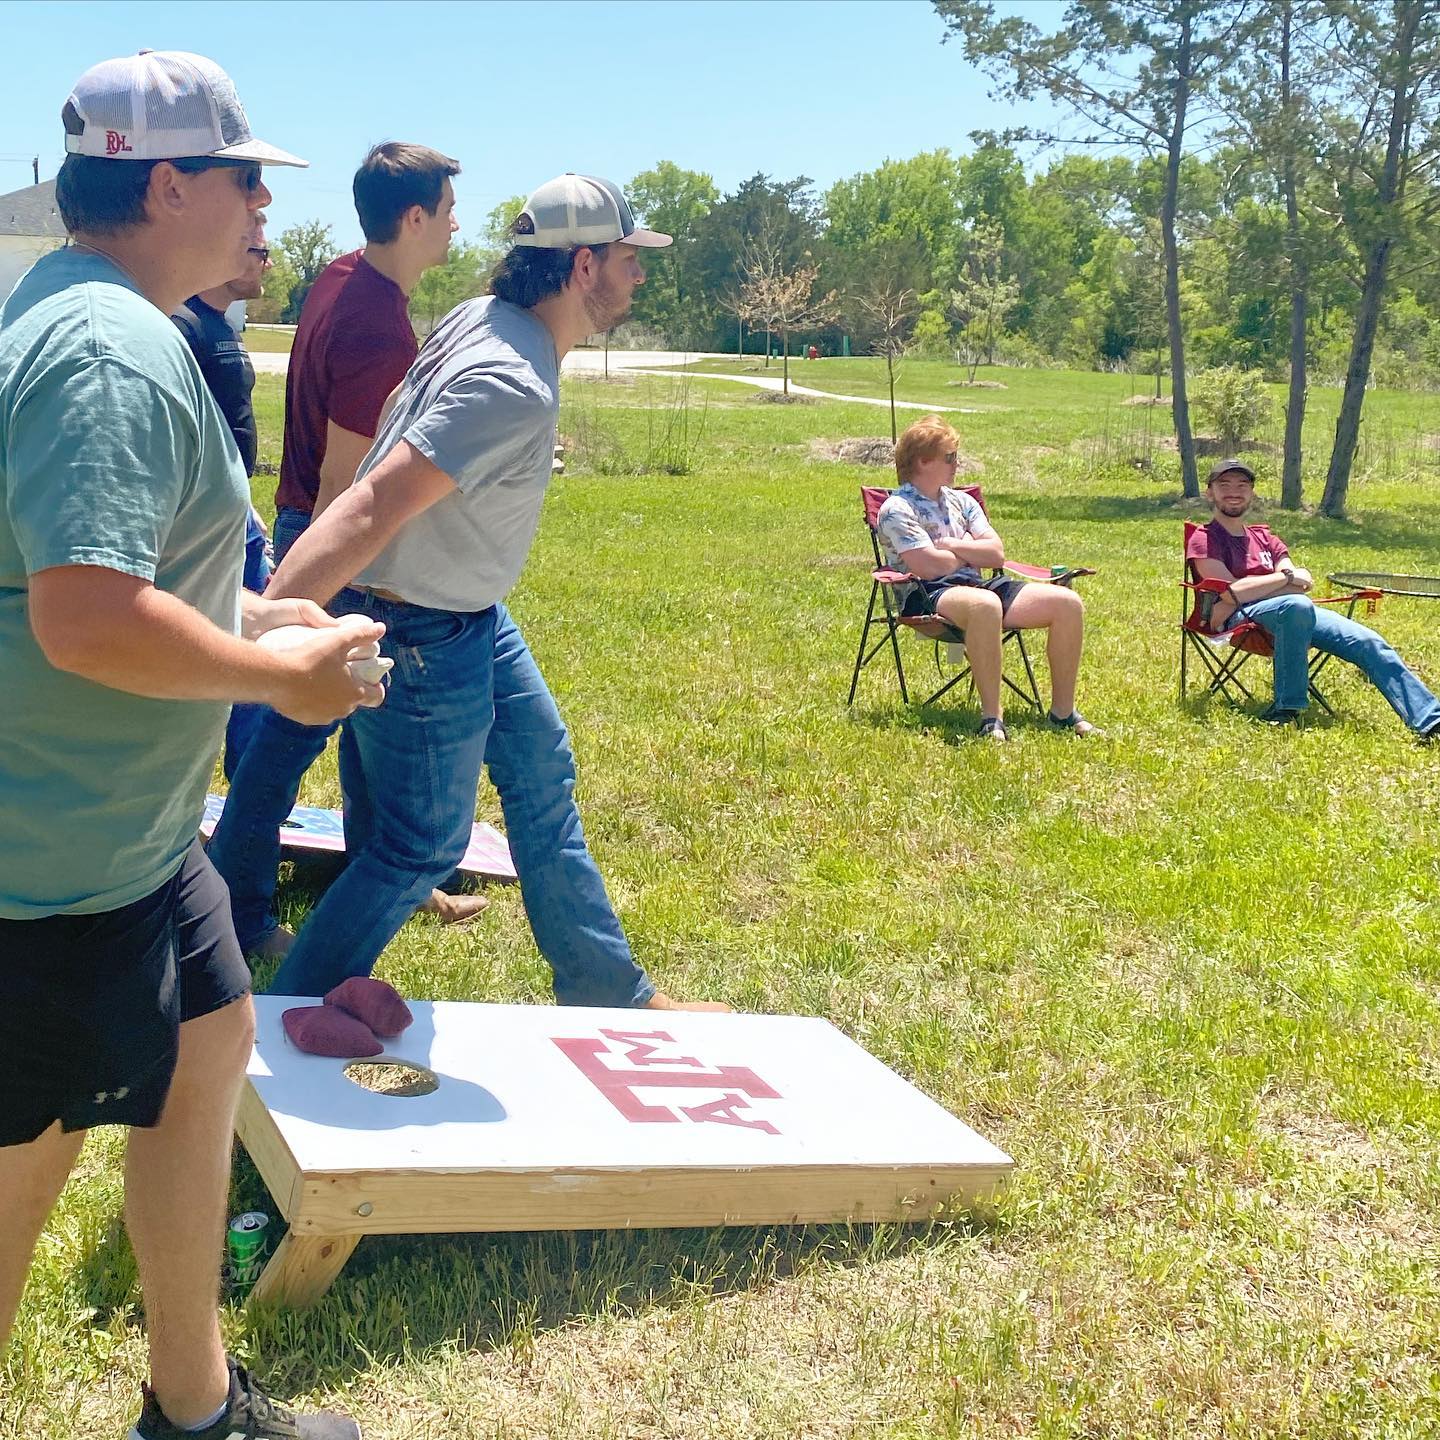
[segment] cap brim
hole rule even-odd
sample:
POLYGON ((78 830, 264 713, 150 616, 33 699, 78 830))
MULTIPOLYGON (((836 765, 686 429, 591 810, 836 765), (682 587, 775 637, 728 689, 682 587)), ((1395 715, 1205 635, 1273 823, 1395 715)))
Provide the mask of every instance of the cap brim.
POLYGON ((262 141, 253 139, 212 152, 214 158, 220 158, 255 161, 266 165, 308 168, 309 162, 262 141))
POLYGON ((625 244, 648 248, 661 248, 670 246, 673 242, 673 236, 645 229, 637 229, 622 237, 616 243, 625 244))

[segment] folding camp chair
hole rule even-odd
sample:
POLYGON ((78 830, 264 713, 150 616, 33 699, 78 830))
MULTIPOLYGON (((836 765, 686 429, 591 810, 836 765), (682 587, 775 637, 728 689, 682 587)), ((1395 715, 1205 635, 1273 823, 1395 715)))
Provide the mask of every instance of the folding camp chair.
MULTIPOLYGON (((1200 578, 1187 557, 1182 565, 1181 614, 1180 698, 1182 705, 1189 689, 1188 658, 1192 648, 1207 673, 1201 680, 1205 695, 1216 694, 1238 706, 1240 697, 1252 702, 1255 697, 1238 674, 1253 654, 1273 659, 1274 647, 1270 635, 1255 621, 1243 620, 1222 632, 1211 631, 1210 624, 1215 605, 1230 587, 1225 581, 1200 578)), ((1316 605, 1346 605, 1346 616, 1352 618, 1357 604, 1365 600, 1368 613, 1374 613, 1381 591, 1362 589, 1332 597, 1312 598, 1316 605)), ((1335 712, 1315 682, 1332 657, 1329 653, 1315 652, 1309 657, 1308 688, 1310 697, 1332 717, 1335 712)), ((1197 522, 1186 521, 1183 536, 1186 553, 1194 530, 1202 528, 1197 522)))
MULTIPOLYGON (((920 704, 931 705, 972 673, 964 652, 964 634, 933 612, 917 616, 905 616, 897 589, 916 580, 916 576, 887 566, 876 530, 880 508, 893 492, 883 487, 861 487, 860 493, 875 566, 871 573, 872 585, 846 705, 853 704, 861 671, 888 644, 892 653, 903 703, 911 704, 898 637, 902 627, 935 642, 937 669, 939 665, 939 646, 946 645, 951 659, 961 663, 961 667, 920 704), (885 631, 872 645, 870 635, 874 627, 885 631)), ((1002 647, 1013 646, 1022 661, 1024 687, 1009 675, 1001 673, 1003 682, 1023 703, 1041 712, 1043 705, 1022 630, 1007 627, 1002 634, 1002 647)), ((1096 573, 1089 568, 1077 567, 1059 569, 1007 561, 1002 572, 1032 582, 1069 585, 1077 577, 1096 573)), ((986 509, 979 485, 958 487, 986 509)))

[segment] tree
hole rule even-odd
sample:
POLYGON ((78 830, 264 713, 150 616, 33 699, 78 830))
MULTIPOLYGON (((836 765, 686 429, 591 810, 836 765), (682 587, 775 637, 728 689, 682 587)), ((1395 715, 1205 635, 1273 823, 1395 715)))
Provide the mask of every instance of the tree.
POLYGON ((688 346, 696 328, 691 312, 691 266, 697 229, 720 198, 711 175, 684 169, 669 160, 662 160, 652 169, 633 177, 626 193, 643 224, 673 237, 673 244, 653 255, 646 284, 635 296, 634 318, 658 326, 669 336, 688 346))
MULTIPOLYGON (((1288 305, 1288 393, 1282 467, 1281 506, 1299 509, 1303 495, 1303 425, 1308 390, 1308 313, 1317 242, 1305 199, 1327 141, 1323 116, 1328 67, 1323 48, 1315 43, 1323 20, 1321 0, 1266 0, 1258 15, 1255 44, 1220 85, 1230 116, 1229 132, 1236 144, 1237 173, 1260 172, 1284 215, 1280 250, 1288 305)), ((1237 214, 1236 248, 1243 247, 1248 270, 1264 252, 1257 230, 1271 196, 1261 200, 1262 212, 1247 225, 1243 211, 1237 214)))
POLYGON ((821 268, 807 256, 801 263, 787 266, 780 237, 768 226, 747 241, 742 251, 742 271, 745 278, 740 291, 744 315, 781 336, 784 392, 788 396, 788 364, 790 336, 798 329, 829 324, 837 311, 837 293, 815 294, 821 268))
POLYGON ((1394 0, 1387 6, 1329 0, 1339 59, 1346 74, 1350 102, 1339 126, 1345 153, 1336 180, 1339 209, 1361 265, 1358 303, 1334 442, 1320 509, 1327 516, 1343 517, 1386 288, 1397 249, 1440 210, 1440 198, 1431 186, 1412 183, 1427 178, 1440 157, 1440 14, 1432 0, 1394 0))
POLYGON ((961 322, 970 382, 974 381, 982 353, 987 364, 993 364, 994 340, 1019 298, 1019 287, 1004 267, 1003 238, 999 226, 982 222, 973 229, 968 253, 950 295, 951 305, 961 322))
MULTIPOLYGON (((1165 304, 1171 356, 1173 418, 1179 446, 1185 495, 1198 497, 1200 490, 1186 396, 1178 246, 1176 231, 1181 163, 1188 133, 1211 118, 1199 108, 1218 71, 1231 61, 1243 40, 1241 24, 1248 7, 1244 0, 1070 0, 1061 29, 1048 36, 1019 16, 996 17, 989 0, 934 0, 950 34, 963 38, 966 57, 996 77, 1002 97, 1023 100, 1044 92, 1099 129, 1087 140, 1126 145, 1165 156, 1165 176, 1159 212, 1166 267, 1165 304)), ((1019 138, 1052 140, 1058 137, 1022 131, 1019 138)))
POLYGON ((806 176, 779 183, 759 172, 720 200, 694 227, 694 245, 686 264, 696 326, 708 331, 712 348, 729 349, 736 338, 723 317, 727 313, 722 307, 723 298, 738 293, 745 279, 743 263, 748 242, 765 230, 778 248, 781 264, 791 269, 807 258, 819 262, 827 251, 821 240, 820 215, 806 176))
POLYGON ((279 244, 297 276, 282 319, 287 323, 295 323, 311 287, 321 272, 340 252, 333 238, 332 227, 316 219, 290 226, 280 234, 279 244))
POLYGON ((411 317, 421 331, 428 334, 440 318, 465 300, 484 293, 488 277, 498 254, 493 249, 470 242, 452 242, 446 264, 425 270, 410 295, 409 306, 411 317))
POLYGON ((890 281, 880 281, 872 284, 869 290, 853 295, 852 300, 859 313, 877 331, 870 345, 871 352, 885 357, 889 394, 892 444, 898 437, 895 401, 895 385, 899 364, 906 351, 907 333, 914 318, 915 296, 913 290, 896 288, 890 281))

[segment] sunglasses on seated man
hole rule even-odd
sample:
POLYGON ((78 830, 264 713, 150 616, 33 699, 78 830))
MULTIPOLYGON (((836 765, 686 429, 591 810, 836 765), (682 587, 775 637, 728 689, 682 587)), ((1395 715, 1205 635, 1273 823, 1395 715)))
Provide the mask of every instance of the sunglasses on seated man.
POLYGON ((186 174, 200 174, 212 169, 235 169, 238 173, 237 178, 242 188, 248 193, 253 193, 259 188, 262 180, 262 165, 257 161, 220 157, 201 156, 177 158, 170 161, 174 168, 186 174))

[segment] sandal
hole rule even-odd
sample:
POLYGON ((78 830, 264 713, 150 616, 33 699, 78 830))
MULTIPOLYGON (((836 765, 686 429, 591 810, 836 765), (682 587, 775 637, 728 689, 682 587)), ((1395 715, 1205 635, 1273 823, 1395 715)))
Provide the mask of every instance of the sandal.
POLYGON ((1084 718, 1078 710, 1073 710, 1068 717, 1060 717, 1051 712, 1047 716, 1049 723, 1056 728, 1068 731, 1078 737, 1088 737, 1103 738, 1104 732, 1098 727, 1084 718))
POLYGON ((1008 743, 1009 737, 1002 720, 997 717, 988 717, 983 719, 977 733, 979 738, 997 743, 1008 743))

